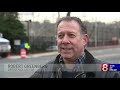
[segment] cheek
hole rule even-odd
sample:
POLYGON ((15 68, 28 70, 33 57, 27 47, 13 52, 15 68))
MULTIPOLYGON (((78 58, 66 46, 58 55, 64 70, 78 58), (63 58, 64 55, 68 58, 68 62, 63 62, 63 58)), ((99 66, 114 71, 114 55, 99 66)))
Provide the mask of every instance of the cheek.
POLYGON ((60 40, 56 40, 56 43, 58 47, 60 44, 60 40))
POLYGON ((78 50, 83 47, 84 47, 84 44, 82 40, 76 40, 78 41, 74 42, 74 48, 78 50))
POLYGON ((56 43, 58 47, 58 52, 60 49, 61 41, 59 40, 57 40, 56 43))

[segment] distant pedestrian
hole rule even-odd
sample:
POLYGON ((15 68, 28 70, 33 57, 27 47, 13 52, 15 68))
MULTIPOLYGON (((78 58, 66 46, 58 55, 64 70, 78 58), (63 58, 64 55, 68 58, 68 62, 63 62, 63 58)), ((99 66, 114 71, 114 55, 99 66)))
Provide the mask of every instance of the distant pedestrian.
POLYGON ((29 44, 26 42, 25 41, 24 46, 27 52, 27 55, 29 53, 31 48, 29 44))
POLYGON ((25 49, 25 47, 24 43, 21 43, 20 48, 21 49, 25 49))
POLYGON ((26 42, 24 44, 24 42, 20 45, 20 49, 25 49, 28 55, 28 53, 29 53, 31 48, 29 44, 26 42))

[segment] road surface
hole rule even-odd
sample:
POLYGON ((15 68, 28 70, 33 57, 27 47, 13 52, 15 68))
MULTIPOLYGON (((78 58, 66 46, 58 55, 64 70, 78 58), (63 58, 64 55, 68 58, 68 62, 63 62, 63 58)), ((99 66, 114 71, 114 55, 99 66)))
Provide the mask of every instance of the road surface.
MULTIPOLYGON (((28 55, 26 59, 21 59, 20 56, 16 56, 12 57, 12 55, 10 58, 0 59, 0 78, 28 78, 40 67, 46 63, 50 61, 55 59, 55 56, 59 53, 55 52, 51 52, 53 53, 46 53, 35 55, 28 55), (17 71, 13 69, 14 68, 21 68, 21 67, 23 68, 24 66, 24 70, 21 69, 17 70, 17 71), (33 70, 34 69, 30 69, 32 64, 34 68, 35 64, 37 68, 33 70), (12 68, 12 71, 11 69, 12 68)), ((113 64, 116 63, 120 63, 120 48, 109 48, 111 49, 95 50, 90 50, 91 53, 98 59, 106 62, 113 63, 113 64)))

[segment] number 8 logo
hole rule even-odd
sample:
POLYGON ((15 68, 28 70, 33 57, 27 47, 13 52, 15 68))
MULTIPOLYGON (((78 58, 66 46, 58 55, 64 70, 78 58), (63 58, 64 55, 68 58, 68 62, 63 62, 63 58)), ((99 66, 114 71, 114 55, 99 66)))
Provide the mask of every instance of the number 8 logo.
POLYGON ((108 71, 109 67, 108 69, 108 64, 102 64, 102 69, 101 67, 102 71, 108 71))

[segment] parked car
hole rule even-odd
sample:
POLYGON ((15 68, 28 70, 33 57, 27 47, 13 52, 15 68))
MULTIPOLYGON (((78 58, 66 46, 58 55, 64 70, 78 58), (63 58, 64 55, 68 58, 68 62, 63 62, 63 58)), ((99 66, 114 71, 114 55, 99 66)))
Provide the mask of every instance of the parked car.
POLYGON ((56 46, 50 46, 45 50, 50 51, 57 51, 58 49, 58 47, 56 46))
POLYGON ((7 55, 11 52, 11 48, 10 41, 7 39, 0 37, 0 55, 2 58, 7 57, 7 55))

